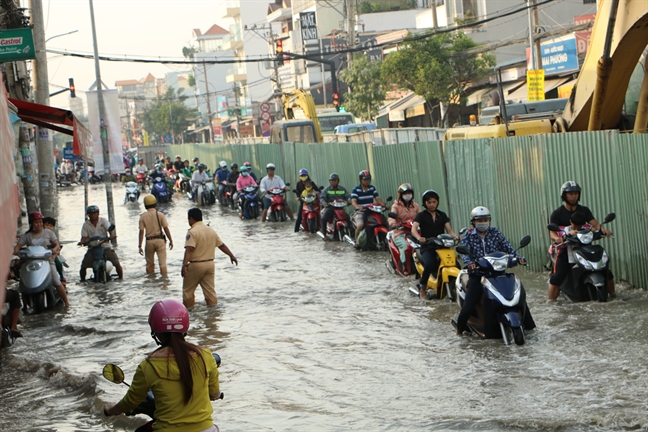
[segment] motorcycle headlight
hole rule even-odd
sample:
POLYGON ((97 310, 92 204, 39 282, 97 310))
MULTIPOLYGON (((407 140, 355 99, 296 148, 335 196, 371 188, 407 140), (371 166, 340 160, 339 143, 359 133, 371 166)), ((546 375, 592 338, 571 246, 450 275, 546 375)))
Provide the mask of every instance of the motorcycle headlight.
POLYGON ((443 239, 443 246, 446 248, 450 248, 454 246, 454 240, 452 239, 443 239))
POLYGON ((577 234, 577 236, 579 240, 582 244, 590 244, 593 240, 593 235, 594 235, 592 231, 590 231, 584 234, 577 234))
POLYGON ((507 255, 503 257, 499 258, 486 258, 491 265, 495 271, 503 271, 507 269, 508 267, 508 263, 509 259, 507 255))
POLYGON ((580 255, 579 254, 575 254, 576 257, 580 265, 587 270, 594 270, 594 265, 589 261, 580 255))
POLYGON ((33 272, 34 271, 40 270, 43 264, 42 262, 34 261, 33 261, 29 263, 27 267, 28 270, 33 272))

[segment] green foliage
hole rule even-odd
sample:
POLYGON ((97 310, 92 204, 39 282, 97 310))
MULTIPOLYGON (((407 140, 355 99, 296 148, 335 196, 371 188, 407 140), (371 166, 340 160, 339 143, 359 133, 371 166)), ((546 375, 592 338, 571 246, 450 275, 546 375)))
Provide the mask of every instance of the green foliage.
POLYGON ((194 87, 196 86, 196 82, 195 78, 193 74, 189 74, 188 77, 187 82, 190 87, 194 87))
POLYGON ((196 52, 197 54, 198 50, 194 47, 190 46, 188 47, 183 47, 182 52, 184 57, 186 58, 193 59, 196 52))
POLYGON ((464 52, 478 45, 462 32, 440 34, 419 40, 406 40, 402 48, 398 51, 389 55, 382 65, 382 75, 386 83, 393 84, 404 90, 410 90, 430 101, 441 101, 447 103, 461 97, 468 83, 486 75, 495 64, 495 56, 488 54, 465 55, 464 52))
POLYGON ((183 103, 188 97, 182 94, 184 89, 180 89, 176 92, 173 88, 168 88, 165 94, 157 97, 149 107, 141 116, 140 120, 143 124, 144 129, 160 137, 172 132, 177 136, 187 129, 199 114, 197 110, 188 108, 183 103))
POLYGON ((359 5, 359 13, 361 14, 376 13, 390 11, 415 9, 419 6, 417 0, 376 0, 372 2, 362 1, 359 5))
POLYGON ((344 70, 341 74, 340 79, 349 85, 352 91, 344 95, 344 105, 347 111, 354 113, 356 116, 365 118, 371 121, 377 115, 380 107, 385 98, 386 93, 385 86, 381 77, 381 67, 379 62, 370 62, 367 56, 356 54, 351 64, 351 67, 344 70))

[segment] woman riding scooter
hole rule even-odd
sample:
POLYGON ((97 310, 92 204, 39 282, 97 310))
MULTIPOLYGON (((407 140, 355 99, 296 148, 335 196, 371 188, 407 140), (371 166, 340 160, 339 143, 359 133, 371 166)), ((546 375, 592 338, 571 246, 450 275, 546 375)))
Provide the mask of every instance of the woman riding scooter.
POLYGON ((412 225, 412 234, 418 241, 421 245, 421 253, 424 263, 424 270, 418 285, 420 298, 427 299, 427 288, 428 280, 432 272, 436 271, 439 265, 439 260, 434 248, 425 244, 426 240, 430 238, 436 237, 446 232, 455 239, 460 239, 453 231, 451 226, 449 217, 443 212, 437 209, 439 202, 439 196, 437 192, 433 190, 426 190, 422 197, 422 202, 424 210, 417 214, 412 225), (417 232, 420 227, 421 235, 417 232))
POLYGON ((296 218, 295 223, 294 232, 299 232, 302 221, 302 217, 303 203, 300 199, 301 196, 306 187, 306 182, 309 181, 311 182, 312 186, 315 190, 319 191, 319 189, 315 183, 311 179, 308 172, 305 168, 301 168, 299 172, 300 181, 297 182, 296 187, 296 199, 299 203, 299 207, 296 213, 296 218))
POLYGON ((419 205, 413 200, 414 192, 410 183, 404 183, 398 187, 398 198, 391 207, 391 211, 397 215, 397 218, 388 218, 388 224, 390 229, 394 229, 392 236, 393 241, 399 249, 401 265, 403 269, 403 274, 407 275, 407 270, 405 265, 406 261, 406 255, 407 243, 405 235, 406 231, 402 229, 398 229, 404 222, 413 220, 420 211, 419 205))
POLYGON ((220 429, 213 424, 211 400, 219 399, 220 394, 216 361, 210 351, 185 341, 185 336, 189 326, 189 312, 180 301, 173 299, 165 299, 155 303, 150 312, 148 320, 152 337, 160 347, 139 364, 131 386, 122 400, 116 404, 109 403, 103 408, 106 415, 117 415, 133 410, 146 398, 149 388, 153 393, 156 407, 154 417, 153 430, 180 430, 190 432, 216 432, 220 429))

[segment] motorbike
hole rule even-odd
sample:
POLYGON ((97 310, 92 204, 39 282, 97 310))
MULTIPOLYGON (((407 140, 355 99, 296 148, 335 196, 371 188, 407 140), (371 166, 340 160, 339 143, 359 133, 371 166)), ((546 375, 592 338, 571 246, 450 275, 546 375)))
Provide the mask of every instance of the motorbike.
MULTIPOLYGON (((153 430, 153 424, 155 420, 154 416, 156 407, 153 393, 150 389, 147 393, 146 398, 133 410, 125 413, 126 416, 134 416, 139 414, 143 414, 151 418, 152 420, 136 429, 135 432, 147 432, 153 430)), ((124 381, 125 376, 123 371, 119 366, 112 364, 106 364, 102 371, 102 376, 109 381, 116 384, 123 384, 130 388, 130 385, 124 381)), ((221 364, 221 359, 218 354, 212 353, 218 368, 221 364)), ((219 399, 224 400, 224 393, 220 391, 219 399)), ((104 410, 104 415, 108 415, 104 410)))
MULTIPOLYGON (((476 308, 476 312, 469 318, 468 327, 481 338, 490 339, 502 338, 507 346, 513 341, 518 345, 525 344, 524 321, 525 315, 528 311, 525 291, 519 278, 514 273, 506 273, 507 269, 517 266, 518 261, 515 255, 496 252, 480 258, 476 263, 476 270, 481 276, 483 294, 476 308)), ((468 279, 468 269, 462 269, 455 283, 457 303, 461 309, 465 301, 468 279)), ((531 237, 527 235, 521 241, 518 250, 530 244, 531 237)), ((461 254, 469 254, 471 250, 460 244, 455 250, 461 254)))
POLYGON ((140 191, 136 182, 130 181, 125 184, 125 194, 124 203, 131 202, 131 203, 138 202, 139 197, 140 195, 140 191))
MULTIPOLYGON (((401 254, 400 250, 394 241, 394 230, 389 231, 387 235, 387 241, 391 257, 389 262, 392 269, 398 275, 405 277, 414 273, 414 260, 413 262, 414 247, 415 243, 413 239, 410 239, 413 219, 403 221, 397 229, 403 230, 406 237, 407 247, 405 251, 406 258, 404 265, 401 261, 401 254)), ((397 213, 389 212, 388 216, 394 219, 398 219, 397 213)))
POLYGON ((216 195, 212 179, 204 182, 200 182, 194 189, 194 193, 192 197, 193 201, 200 205, 206 206, 214 204, 216 200, 216 195))
MULTIPOLYGON (((604 237, 599 230, 594 232, 586 228, 578 231, 575 236, 566 236, 565 241, 573 254, 576 263, 570 264, 571 270, 568 276, 561 285, 560 290, 565 297, 574 302, 596 301, 607 302, 608 298, 607 277, 609 258, 606 252, 602 246, 591 243, 604 237)), ((609 213, 601 225, 611 222, 615 219, 615 213, 609 213)), ((561 231, 560 226, 550 223, 547 228, 552 231, 561 231)), ((555 252, 552 246, 548 254, 553 263, 555 262, 555 252)))
MULTIPOLYGON (((386 208, 375 203, 374 203, 363 208, 368 213, 363 232, 360 235, 358 239, 358 244, 362 250, 377 250, 379 251, 388 249, 387 238, 388 231, 385 218, 383 214, 386 208), (366 236, 367 230, 371 230, 373 235, 370 244, 366 240, 366 236)), ((348 235, 344 238, 354 244, 356 244, 348 235)), ((391 196, 387 198, 387 202, 393 201, 391 196)))
POLYGON ((338 239, 340 241, 345 241, 345 237, 350 237, 352 234, 351 229, 347 224, 345 207, 349 204, 344 200, 338 199, 328 204, 334 209, 334 217, 327 223, 325 235, 318 231, 318 235, 323 238, 330 240, 338 239))
POLYGON ((191 189, 190 180, 191 179, 182 173, 179 173, 175 185, 176 190, 180 191, 181 192, 190 193, 191 189))
POLYGON ((155 177, 152 181, 151 190, 151 194, 154 195, 158 203, 167 203, 171 201, 171 193, 164 177, 155 177))
POLYGON ((243 218, 248 219, 256 219, 259 215, 259 205, 257 197, 258 186, 247 186, 242 189, 240 195, 240 201, 241 211, 243 218))
MULTIPOLYGON (((284 189, 276 187, 268 190, 266 192, 270 199, 270 206, 268 210, 267 217, 269 221, 275 222, 282 221, 286 221, 287 219, 285 208, 287 205, 284 194, 285 193, 284 189)), ((286 186, 290 186, 290 184, 286 182, 286 186)))
POLYGON ((140 172, 136 174, 136 176, 137 184, 142 192, 146 190, 147 180, 147 175, 144 173, 140 172))
MULTIPOLYGON (((299 197, 299 200, 303 203, 302 208, 302 229, 306 232, 314 233, 319 232, 320 222, 320 206, 318 198, 316 195, 309 195, 305 197, 299 197)), ((297 194, 297 189, 292 191, 297 194)))
MULTIPOLYGON (((87 239, 83 244, 83 245, 88 247, 90 252, 93 256, 94 261, 93 264, 93 275, 91 280, 98 283, 105 283, 112 278, 111 273, 114 268, 113 264, 105 259, 103 243, 110 241, 110 237, 94 236, 87 239)), ((111 226, 108 231, 114 230, 114 226, 111 226)))
POLYGON ((18 254, 21 262, 19 274, 19 291, 22 297, 23 307, 24 312, 31 312, 35 314, 39 314, 54 307, 62 301, 57 291, 52 282, 50 266, 50 258, 52 255, 51 247, 47 248, 40 246, 28 246, 22 248, 18 254))
POLYGON ((225 180, 222 184, 226 186, 219 201, 220 205, 224 207, 229 207, 233 209, 235 208, 235 204, 233 199, 234 193, 235 185, 227 183, 225 180))
POLYGON ((15 338, 10 329, 10 324, 11 318, 9 314, 9 305, 5 303, 2 313, 2 320, 0 334, 0 348, 6 348, 11 347, 14 343, 16 338, 15 338))
MULTIPOLYGON (((429 276, 427 287, 427 296, 429 300, 434 298, 441 299, 449 297, 451 301, 456 301, 456 292, 455 287, 457 278, 459 277, 460 270, 454 248, 459 242, 453 238, 448 234, 442 234, 437 237, 426 239, 425 245, 434 248, 439 258, 439 266, 437 270, 429 276)), ((408 238, 407 240, 414 250, 413 259, 418 279, 424 271, 424 263, 420 252, 422 246, 412 238, 408 238)), ((420 296, 418 290, 414 287, 410 287, 410 293, 420 296)))

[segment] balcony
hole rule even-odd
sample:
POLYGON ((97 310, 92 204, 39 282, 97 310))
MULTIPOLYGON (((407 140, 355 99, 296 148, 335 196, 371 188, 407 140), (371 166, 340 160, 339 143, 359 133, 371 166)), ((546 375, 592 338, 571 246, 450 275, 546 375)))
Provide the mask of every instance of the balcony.
POLYGON ((243 48, 244 44, 240 27, 238 24, 234 24, 229 27, 230 35, 223 38, 223 42, 222 47, 223 50, 238 50, 243 48))
POLYGON ((229 0, 224 2, 225 3, 224 8, 224 12, 222 16, 222 18, 235 18, 239 16, 240 16, 240 4, 238 0, 229 0))
POLYGON ((266 16, 267 23, 278 22, 292 21, 292 12, 291 8, 281 8, 275 10, 271 13, 266 16))
POLYGON ((227 69, 226 76, 226 83, 237 82, 242 82, 247 81, 247 74, 246 69, 243 65, 238 67, 235 67, 227 69))

